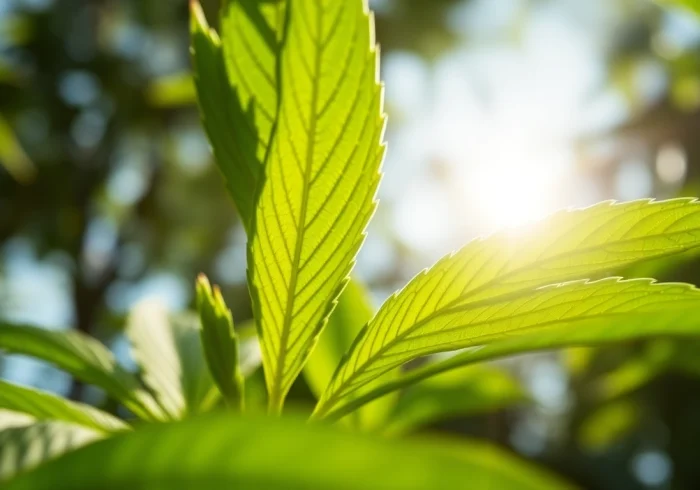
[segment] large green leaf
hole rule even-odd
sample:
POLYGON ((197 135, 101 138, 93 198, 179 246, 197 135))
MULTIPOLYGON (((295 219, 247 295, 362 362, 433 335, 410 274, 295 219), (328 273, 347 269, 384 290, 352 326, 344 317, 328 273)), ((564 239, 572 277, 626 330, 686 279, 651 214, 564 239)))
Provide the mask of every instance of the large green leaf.
POLYGON ((491 366, 469 366, 464 368, 451 371, 426 379, 410 387, 403 393, 382 432, 387 435, 398 435, 431 424, 455 417, 466 417, 501 409, 526 400, 527 397, 515 378, 502 369, 491 366))
MULTIPOLYGON (((9 428, 0 431, 0 484, 16 474, 29 469, 69 451, 87 444, 103 436, 99 433, 82 426, 61 422, 43 422, 34 424, 9 428)), ((58 478, 47 487, 34 487, 37 488, 60 488, 62 479, 58 478)), ((8 484, 4 484, 1 488, 7 488, 8 484)))
POLYGON ((387 335, 382 343, 367 345, 367 336, 361 339, 337 374, 317 408, 317 415, 321 415, 341 399, 365 386, 367 381, 418 356, 492 343, 505 338, 524 335, 539 331, 546 335, 554 331, 564 333, 602 325, 606 326, 613 332, 627 329, 628 319, 634 320, 635 315, 646 314, 651 318, 665 319, 666 308, 700 308, 700 291, 686 284, 656 284, 646 279, 621 281, 615 277, 595 282, 574 282, 533 290, 513 296, 503 296, 453 308, 444 312, 437 323, 427 324, 391 338, 387 335), (375 344, 380 348, 371 349, 375 344))
MULTIPOLYGON (((304 368, 304 376, 314 396, 320 397, 330 381, 334 372, 343 356, 350 348, 354 339, 362 328, 372 317, 374 310, 371 305, 368 293, 357 280, 351 280, 339 298, 338 303, 331 316, 304 368)), ((366 430, 379 428, 384 425, 389 413, 396 403, 396 396, 387 396, 352 413, 348 418, 348 423, 366 430)), ((392 377, 397 373, 391 372, 373 382, 377 383, 392 377)))
POLYGON ((375 208, 374 198, 379 180, 379 168, 384 152, 381 138, 384 122, 381 112, 381 89, 377 81, 377 59, 370 20, 362 0, 333 1, 299 0, 290 7, 288 30, 280 61, 281 95, 279 122, 265 169, 266 177, 258 202, 252 240, 249 244, 249 283, 260 334, 264 366, 272 410, 280 410, 286 393, 300 371, 346 281, 364 237, 364 230, 375 208))
MULTIPOLYGON (((659 303, 656 311, 643 308, 625 313, 619 316, 603 316, 584 318, 575 321, 554 323, 544 329, 527 330, 511 337, 506 337, 481 347, 467 350, 448 359, 429 364, 424 367, 410 371, 398 379, 385 383, 354 399, 341 401, 324 418, 331 420, 336 420, 369 402, 385 395, 441 373, 477 363, 525 353, 575 346, 602 346, 628 341, 668 337, 697 338, 700 334, 700 306, 694 300, 684 306, 674 306, 673 302, 659 303)), ((316 418, 323 415, 317 408, 316 418)))
POLYGON ((281 490, 311 490, 450 489, 468 487, 478 489, 540 490, 570 488, 559 480, 489 445, 474 442, 434 441, 421 444, 416 441, 393 443, 319 426, 312 426, 288 419, 218 416, 187 420, 178 424, 151 426, 124 436, 117 436, 65 455, 9 482, 4 490, 52 488, 59 482, 61 490, 96 489, 218 489, 227 488, 281 490))
POLYGON ((209 370, 225 400, 232 407, 244 408, 244 379, 240 365, 239 341, 234 328, 232 315, 226 305, 218 287, 212 288, 207 278, 203 274, 198 277, 196 286, 197 304, 200 316, 201 328, 200 334, 202 345, 209 370))
POLYGON ((257 0, 226 0, 222 10, 222 39, 209 27, 198 3, 192 1, 191 44, 194 78, 203 124, 213 148, 215 159, 226 181, 245 227, 249 230, 254 214, 256 190, 262 177, 262 166, 268 147, 277 107, 277 96, 275 71, 278 48, 277 38, 282 26, 284 1, 261 2, 257 0))
POLYGON ((123 404, 137 416, 146 420, 158 420, 162 418, 162 411, 151 397, 141 387, 137 378, 119 365, 110 351, 100 342, 77 331, 69 330, 57 331, 28 326, 14 325, 0 322, 0 349, 12 353, 28 355, 53 364, 68 372, 80 380, 100 387, 123 404))
POLYGON ((0 408, 30 415, 36 420, 61 421, 72 423, 103 432, 114 432, 128 429, 127 425, 119 419, 107 413, 82 403, 77 403, 52 394, 30 388, 17 385, 0 380, 0 408))
POLYGON ((180 419, 188 412, 196 412, 212 403, 216 389, 207 368, 202 349, 199 332, 200 328, 198 317, 190 314, 170 315, 164 306, 157 301, 147 300, 135 306, 129 315, 126 328, 126 334, 131 343, 132 355, 142 371, 143 378, 170 419, 180 419))
MULTIPOLYGON (((581 210, 560 212, 528 229, 502 232, 485 239, 475 240, 454 254, 446 256, 430 269, 419 274, 403 290, 389 298, 359 337, 350 355, 346 357, 320 404, 322 410, 384 372, 413 358, 430 353, 453 350, 494 340, 501 334, 497 329, 490 338, 483 333, 490 329, 473 325, 481 325, 496 311, 499 317, 521 302, 526 309, 536 306, 535 299, 560 294, 554 291, 533 293, 535 288, 574 279, 596 277, 610 271, 639 261, 682 252, 700 245, 700 204, 692 199, 676 199, 660 202, 645 200, 619 204, 607 202, 581 210)), ((597 288, 626 287, 607 283, 603 285, 570 286, 584 294, 597 288)), ((536 308, 529 312, 540 320, 563 320, 539 315, 536 308)), ((517 326, 520 315, 511 322, 517 326)))

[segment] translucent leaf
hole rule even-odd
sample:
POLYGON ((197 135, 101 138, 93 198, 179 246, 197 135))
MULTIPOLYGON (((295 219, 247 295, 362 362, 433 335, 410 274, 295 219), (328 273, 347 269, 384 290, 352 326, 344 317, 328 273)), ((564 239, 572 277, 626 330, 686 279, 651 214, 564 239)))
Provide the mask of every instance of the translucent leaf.
POLYGON ((213 148, 215 159, 227 182, 228 189, 233 198, 245 227, 249 230, 254 214, 256 190, 262 176, 262 166, 267 150, 277 104, 277 95, 274 76, 278 49, 276 42, 277 31, 281 26, 284 1, 261 2, 257 0, 227 0, 222 10, 222 39, 209 27, 198 3, 192 1, 191 48, 195 85, 203 124, 213 148))
MULTIPOLYGON (((696 338, 700 333, 700 306, 695 300, 690 302, 682 301, 683 305, 676 305, 672 302, 658 304, 658 310, 643 307, 617 316, 595 316, 574 321, 555 322, 543 329, 527 330, 505 337, 481 347, 467 350, 448 359, 432 363, 425 366, 408 372, 397 379, 380 385, 366 393, 348 401, 342 401, 324 418, 336 420, 375 399, 441 373, 477 363, 525 353, 575 346, 601 346, 624 342, 665 337, 696 338)), ((645 301, 640 300, 640 307, 645 301)))
POLYGON ((119 365, 112 354, 103 344, 92 338, 73 330, 54 331, 35 327, 14 325, 0 322, 0 350, 31 356, 55 365, 71 374, 81 381, 98 386, 122 403, 138 417, 148 420, 161 420, 162 412, 151 396, 142 389, 137 378, 119 365))
POLYGON ((214 395, 215 387, 204 360, 199 333, 199 320, 192 314, 170 315, 161 303, 151 300, 145 300, 133 308, 129 315, 126 328, 126 334, 131 343, 133 358, 142 370, 143 379, 154 393, 159 403, 171 419, 181 419, 187 412, 198 412, 214 395))
POLYGON ((298 0, 290 10, 287 36, 280 60, 281 98, 278 123, 265 169, 266 177, 258 202, 252 240, 249 244, 249 283, 260 334, 264 366, 272 410, 279 410, 293 381, 299 373, 351 271, 355 256, 363 241, 365 228, 375 208, 374 200, 384 148, 380 143, 384 122, 381 112, 381 89, 377 81, 377 60, 371 23, 362 0, 335 1, 298 0))
POLYGON ((244 394, 244 379, 240 368, 239 341, 234 329, 232 314, 225 303, 218 287, 212 288, 206 276, 200 275, 196 283, 197 301, 201 325, 200 336, 207 363, 212 376, 228 404, 234 407, 243 408, 244 394))
MULTIPOLYGON (((640 315, 646 314, 650 319, 667 324, 667 310, 685 308, 692 312, 700 308, 700 291, 686 284, 655 284, 650 280, 642 279, 621 281, 615 277, 595 282, 573 282, 539 289, 513 296, 500 297, 454 308, 445 312, 438 327, 429 323, 381 345, 382 349, 370 350, 365 337, 360 339, 345 364, 341 367, 317 409, 317 416, 322 414, 345 396, 363 387, 365 382, 418 356, 486 344, 496 345, 509 337, 521 337, 538 332, 543 337, 555 333, 560 337, 566 334, 581 334, 585 328, 598 332, 605 327, 601 340, 628 331, 630 322, 634 325, 640 315)), ((576 345, 573 335, 569 345, 576 345)), ((700 321, 695 325, 700 333, 700 321)), ((658 327, 658 323, 645 328, 658 327)))
POLYGON ((187 420, 177 424, 155 425, 128 434, 111 438, 65 455, 9 482, 4 490, 52 488, 60 481, 61 490, 95 489, 224 489, 306 490, 319 489, 413 490, 463 488, 467 481, 470 489, 540 490, 571 488, 556 478, 487 444, 468 441, 436 441, 421 444, 414 441, 403 441, 399 444, 298 422, 292 419, 229 417, 219 415, 187 420))
MULTIPOLYGON (((2 488, 6 488, 11 484, 4 482, 18 473, 26 471, 40 464, 50 460, 64 453, 85 445, 102 437, 99 433, 78 425, 70 424, 63 422, 42 422, 30 425, 9 428, 0 431, 0 483, 4 483, 2 488)), ((57 478, 52 483, 44 487, 33 487, 36 488, 55 488, 59 481, 62 487, 62 478, 57 478)), ((93 488, 102 488, 99 485, 93 488)))
MULTIPOLYGON (((421 355, 458 349, 495 340, 503 333, 497 330, 487 335, 490 316, 498 310, 499 317, 525 301, 524 309, 535 307, 534 299, 561 294, 563 290, 533 293, 535 288, 580 278, 598 277, 612 269, 623 267, 639 261, 682 252, 700 245, 700 204, 691 198, 658 202, 645 200, 619 204, 607 202, 582 210, 560 212, 528 229, 504 232, 473 241, 454 254, 446 256, 430 269, 419 274, 403 290, 389 298, 363 332, 339 370, 320 405, 325 405, 344 396, 385 371, 421 355)), ((602 288, 624 286, 608 283, 574 287, 583 294, 602 288)), ((550 315, 537 318, 560 321, 564 320, 550 315)), ((536 317, 541 314, 536 308, 529 313, 536 317)), ((510 322, 518 325, 519 315, 510 322)))
MULTIPOLYGON (((351 280, 341 295, 337 305, 328 320, 328 324, 320 336, 317 344, 304 367, 304 376, 314 396, 320 397, 330 381, 335 370, 342 357, 350 348, 354 339, 362 328, 372 317, 374 310, 371 305, 368 293, 358 281, 351 280)), ((354 426, 368 430, 378 428, 384 425, 389 414, 396 402, 396 396, 387 396, 363 407, 349 416, 347 422, 354 426)), ((374 382, 378 382, 396 376, 396 372, 390 372, 374 382)))
POLYGON ((102 432, 114 432, 128 429, 127 425, 119 419, 107 413, 82 403, 73 402, 53 394, 17 385, 0 380, 0 409, 3 409, 30 415, 36 420, 51 421, 61 421, 83 426, 102 432))
POLYGON ((526 400, 526 395, 515 378, 503 370, 492 366, 469 366, 461 369, 447 372, 424 380, 410 387, 402 394, 383 431, 384 434, 395 436, 424 426, 456 417, 468 417, 501 409, 526 400))

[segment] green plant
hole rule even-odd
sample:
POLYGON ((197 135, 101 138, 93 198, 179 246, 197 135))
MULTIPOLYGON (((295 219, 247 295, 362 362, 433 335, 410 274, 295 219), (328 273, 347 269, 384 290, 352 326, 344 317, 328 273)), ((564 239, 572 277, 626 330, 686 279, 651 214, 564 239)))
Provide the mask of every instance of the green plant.
POLYGON ((140 372, 125 371, 103 344, 76 332, 60 332, 7 324, 0 325, 0 348, 49 361, 83 381, 100 387, 132 414, 126 421, 91 407, 32 389, 2 383, 0 407, 9 413, 0 436, 0 472, 7 474, 98 438, 135 429, 73 452, 9 481, 7 489, 38 488, 60 479, 63 488, 188 487, 235 485, 263 488, 451 488, 461 479, 498 488, 565 488, 566 484, 495 451, 472 443, 426 441, 405 446, 284 418, 219 414, 180 422, 191 415, 226 408, 229 412, 258 411, 250 393, 257 344, 260 348, 270 415, 281 415, 289 388, 302 371, 319 400, 309 420, 344 424, 394 436, 443 415, 491 408, 523 399, 516 385, 486 365, 471 365, 515 354, 575 345, 597 345, 662 336, 697 336, 700 331, 700 291, 687 284, 657 284, 653 280, 607 277, 611 272, 639 262, 677 254, 700 246, 700 204, 693 199, 601 203, 586 209, 562 211, 525 230, 502 232, 470 243, 415 277, 373 314, 358 283, 347 283, 374 208, 382 158, 384 119, 371 20, 363 0, 290 0, 286 1, 227 0, 221 14, 221 39, 208 25, 196 1, 192 3, 192 59, 203 122, 215 156, 248 235, 248 278, 258 338, 235 326, 219 292, 202 276, 197 283, 198 318, 190 314, 172 316, 155 304, 142 304, 131 313, 126 330, 140 372), (408 371, 400 368, 409 361, 452 350, 461 352, 408 371), (478 389, 483 379, 503 381, 496 395, 478 389), (460 398, 450 389, 456 386, 471 386, 477 395, 460 398))

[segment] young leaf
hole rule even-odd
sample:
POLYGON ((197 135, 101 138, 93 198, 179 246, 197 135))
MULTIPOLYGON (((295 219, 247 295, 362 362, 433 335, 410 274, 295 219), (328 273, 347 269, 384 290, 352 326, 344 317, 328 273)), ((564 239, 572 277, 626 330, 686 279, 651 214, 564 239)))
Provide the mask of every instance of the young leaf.
POLYGON ((468 366, 468 367, 448 372, 429 378, 410 387, 403 393, 382 432, 386 435, 396 436, 418 428, 454 417, 466 417, 501 409, 525 401, 527 397, 515 378, 501 369, 491 366, 468 366))
POLYGON ((400 444, 297 422, 293 419, 279 419, 223 416, 219 415, 185 420, 177 424, 160 424, 98 442, 65 455, 7 483, 4 490, 52 488, 60 481, 61 490, 114 489, 213 489, 228 488, 278 490, 336 489, 409 490, 464 488, 465 483, 476 489, 543 490, 572 488, 556 478, 487 444, 467 441, 426 442, 404 441, 400 444))
POLYGON ((240 360, 238 338, 234 330, 232 315, 225 303, 218 287, 212 288, 207 278, 203 274, 198 277, 196 286, 197 298, 197 304, 200 316, 201 326, 200 334, 207 364, 212 376, 228 404, 234 407, 243 408, 244 396, 244 379, 239 364, 240 360))
POLYGON ((198 2, 191 2, 191 50, 195 83, 203 124, 213 148, 215 159, 226 180, 229 191, 237 207, 245 228, 248 232, 254 215, 256 189, 262 176, 262 165, 269 144, 277 103, 275 68, 279 49, 277 39, 282 27, 284 1, 261 2, 257 0, 227 0, 222 10, 222 23, 223 41, 209 27, 198 2))
POLYGON ((133 358, 142 370, 144 381, 154 392, 157 400, 170 419, 181 419, 187 412, 198 412, 215 388, 204 359, 199 334, 199 321, 194 315, 169 315, 164 306, 156 301, 146 300, 135 306, 129 315, 126 328, 126 334, 131 343, 133 358))
POLYGON ((265 170, 266 178, 258 202, 252 240, 249 244, 249 283, 260 336, 271 411, 279 411, 288 390, 301 369, 339 295, 352 268, 355 256, 364 238, 364 230, 375 208, 374 198, 379 179, 379 168, 385 148, 380 143, 384 122, 381 112, 381 89, 377 82, 377 60, 370 19, 362 0, 333 1, 299 0, 289 9, 288 30, 280 61, 281 99, 278 124, 265 170))
MULTIPOLYGON (((341 400, 384 372, 419 356, 491 343, 511 337, 537 333, 544 338, 552 332, 563 333, 597 329, 607 326, 611 336, 627 331, 640 314, 661 322, 666 318, 666 311, 673 308, 686 308, 692 311, 700 308, 700 291, 686 284, 656 284, 646 279, 621 281, 615 277, 595 282, 572 282, 455 306, 440 311, 431 322, 409 323, 411 329, 401 330, 401 322, 388 333, 382 333, 380 339, 375 342, 376 335, 362 337, 337 373, 316 409, 316 416, 321 416, 341 400)), ((696 326, 700 332, 700 321, 696 326)))
MULTIPOLYGON (((65 453, 101 438, 101 434, 81 426, 62 422, 43 422, 30 425, 9 428, 0 431, 0 483, 4 489, 10 484, 5 482, 18 473, 23 472, 65 453)), ((54 482, 45 488, 55 488, 61 477, 54 482)))
MULTIPOLYGON (((351 280, 339 298, 338 303, 331 316, 304 368, 304 376, 314 396, 320 397, 330 381, 335 370, 342 357, 350 348, 354 339, 362 328, 371 318, 374 311, 370 303, 368 293, 358 281, 351 280)), ((375 429, 383 425, 396 402, 396 396, 387 396, 368 405, 350 415, 348 422, 365 430, 375 429)), ((395 376, 395 372, 391 372, 374 382, 380 382, 395 376)))
POLYGON ((53 421, 62 421, 79 425, 102 432, 113 432, 125 430, 129 428, 124 422, 114 416, 85 404, 71 401, 55 395, 30 388, 24 387, 0 380, 0 409, 23 413, 30 415, 36 420, 53 421))
POLYGON ((81 381, 98 386, 122 403, 139 418, 153 421, 162 419, 162 411, 153 398, 141 388, 138 379, 119 365, 106 347, 96 340, 73 330, 53 331, 35 327, 14 325, 0 322, 0 349, 12 353, 32 356, 55 365, 71 374, 81 381))
POLYGON ((700 204, 692 199, 677 199, 661 202, 643 200, 619 204, 606 202, 581 210, 560 212, 525 231, 499 233, 487 238, 473 241, 454 254, 446 256, 430 269, 419 274, 403 290, 389 298, 363 332, 331 384, 325 398, 336 398, 352 384, 355 388, 385 371, 390 366, 397 366, 415 357, 433 352, 453 350, 475 343, 471 337, 479 332, 469 328, 465 321, 483 304, 507 304, 530 296, 534 288, 570 280, 593 277, 636 262, 682 252, 700 245, 700 204), (450 327, 455 321, 464 326, 461 332, 447 330, 453 334, 441 335, 441 331, 450 327))

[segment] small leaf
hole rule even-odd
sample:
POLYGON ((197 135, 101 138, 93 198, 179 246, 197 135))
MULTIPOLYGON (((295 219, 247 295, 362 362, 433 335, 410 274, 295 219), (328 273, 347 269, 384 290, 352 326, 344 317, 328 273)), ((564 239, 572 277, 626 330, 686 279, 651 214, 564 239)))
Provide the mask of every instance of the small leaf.
POLYGON ((196 286, 197 298, 197 304, 200 316, 201 326, 200 335, 208 367, 225 400, 233 407, 243 408, 244 396, 244 379, 239 364, 240 360, 238 338, 234 330, 233 319, 230 311, 226 305, 220 291, 216 286, 213 291, 207 278, 203 274, 198 277, 196 286))
POLYGON ((7 172, 20 183, 26 184, 32 181, 36 174, 36 168, 23 149, 10 124, 1 113, 0 115, 0 167, 4 167, 7 172))
POLYGON ((266 178, 259 197, 252 237, 249 243, 249 284, 260 337, 271 411, 279 411, 290 386, 301 370, 344 286, 364 237, 364 231, 375 208, 374 198, 379 180, 379 168, 384 152, 381 140, 384 122, 381 112, 382 91, 377 82, 377 59, 371 23, 362 0, 333 1, 299 0, 290 7, 286 40, 280 57, 281 95, 279 120, 265 168, 266 178))
POLYGON ((159 403, 171 419, 180 419, 187 413, 200 411, 215 389, 212 379, 207 369, 202 350, 199 333, 199 321, 194 315, 184 314, 171 316, 163 305, 154 300, 145 300, 134 307, 130 313, 127 321, 126 334, 131 343, 133 357, 141 369, 145 382, 153 391, 159 403))
POLYGON ((411 490, 464 488, 466 481, 472 489, 546 490, 572 488, 556 478, 490 445, 467 441, 423 442, 403 441, 399 444, 303 423, 287 418, 225 416, 218 414, 171 424, 159 424, 102 441, 65 455, 9 482, 3 490, 24 490, 54 487, 60 481, 61 490, 84 490, 98 488, 102 490, 131 489, 234 489, 297 490, 326 489, 411 490))
POLYGON ((36 420, 49 421, 61 421, 76 424, 102 432, 112 432, 126 430, 130 428, 119 419, 107 413, 82 403, 73 402, 55 395, 30 388, 24 387, 0 380, 0 408, 30 415, 36 420))
MULTIPOLYGON (((4 483, 3 488, 7 488, 11 483, 5 481, 19 473, 24 472, 40 464, 50 460, 62 454, 92 442, 102 437, 99 433, 78 425, 70 424, 63 422, 43 422, 30 425, 9 428, 0 431, 0 483, 4 483)), ((57 482, 62 482, 62 478, 57 478, 54 482, 45 487, 34 487, 37 488, 56 488, 57 482)), ((99 485, 93 488, 100 488, 99 485)))
POLYGON ((516 379, 503 370, 492 366, 469 366, 461 369, 447 372, 424 380, 410 387, 402 394, 383 431, 384 434, 395 436, 424 426, 456 417, 467 417, 502 409, 526 400, 526 396, 516 379))
POLYGON ((330 398, 338 399, 388 370, 416 357, 432 353, 454 350, 495 340, 483 334, 484 329, 470 324, 483 325, 485 321, 474 315, 483 311, 486 317, 500 307, 503 311, 514 311, 509 306, 530 301, 535 288, 576 279, 592 278, 640 261, 682 252, 700 246, 700 203, 692 199, 676 199, 662 202, 643 200, 619 204, 607 202, 581 210, 560 212, 528 229, 498 233, 488 238, 473 241, 454 254, 446 256, 431 268, 417 275, 403 290, 389 298, 363 332, 334 378, 320 405, 327 405, 330 398))
MULTIPOLYGON (((330 381, 335 370, 342 357, 350 348, 354 339, 362 328, 371 318, 374 311, 367 293, 359 281, 351 280, 339 298, 337 306, 329 318, 328 323, 318 340, 317 344, 304 367, 304 376, 314 396, 320 397, 330 381)), ((376 429, 383 425, 396 402, 396 396, 387 396, 368 405, 350 415, 348 422, 365 430, 376 429)), ((395 377, 396 372, 391 372, 374 382, 378 382, 395 377)))
POLYGON ((267 151, 277 105, 275 70, 278 48, 276 41, 276 29, 281 29, 283 2, 261 2, 257 0, 227 0, 222 10, 222 24, 223 40, 209 27, 199 4, 191 1, 191 49, 195 84, 203 124, 212 145, 217 165, 224 176, 245 228, 249 232, 254 213, 256 191, 262 177, 262 165, 267 151))
POLYGON ((70 330, 54 331, 35 327, 14 325, 0 322, 0 350, 31 356, 55 365, 71 374, 81 381, 98 386, 122 403, 138 417, 147 420, 161 420, 162 412, 151 396, 140 387, 138 379, 119 365, 109 350, 100 342, 77 331, 70 330))
MULTIPOLYGON (((343 400, 349 394, 361 389, 366 381, 415 357, 432 353, 488 344, 483 349, 458 355, 443 364, 455 367, 459 365, 455 359, 465 356, 485 356, 479 360, 487 360, 489 349, 499 353, 499 346, 508 353, 509 340, 515 352, 534 349, 530 344, 520 346, 517 340, 533 337, 546 348, 548 339, 558 347, 576 345, 581 337, 603 343, 637 333, 641 335, 645 332, 664 333, 659 327, 668 325, 670 320, 676 320, 678 311, 695 312, 700 310, 700 291, 686 284, 657 284, 645 279, 621 281, 615 277, 595 282, 575 282, 519 293, 517 297, 506 296, 445 310, 438 327, 428 324, 423 328, 416 328, 403 335, 394 337, 395 341, 378 344, 382 348, 371 351, 367 348, 367 336, 360 339, 348 360, 338 372, 325 396, 318 404, 315 416, 320 417, 337 404, 350 405, 357 404, 357 400, 343 400), (649 323, 637 331, 630 330, 638 325, 641 316, 647 318, 649 323)), ((700 321, 689 322, 686 318, 679 330, 700 332, 700 321)), ((347 407, 334 416, 344 415, 347 407)))

